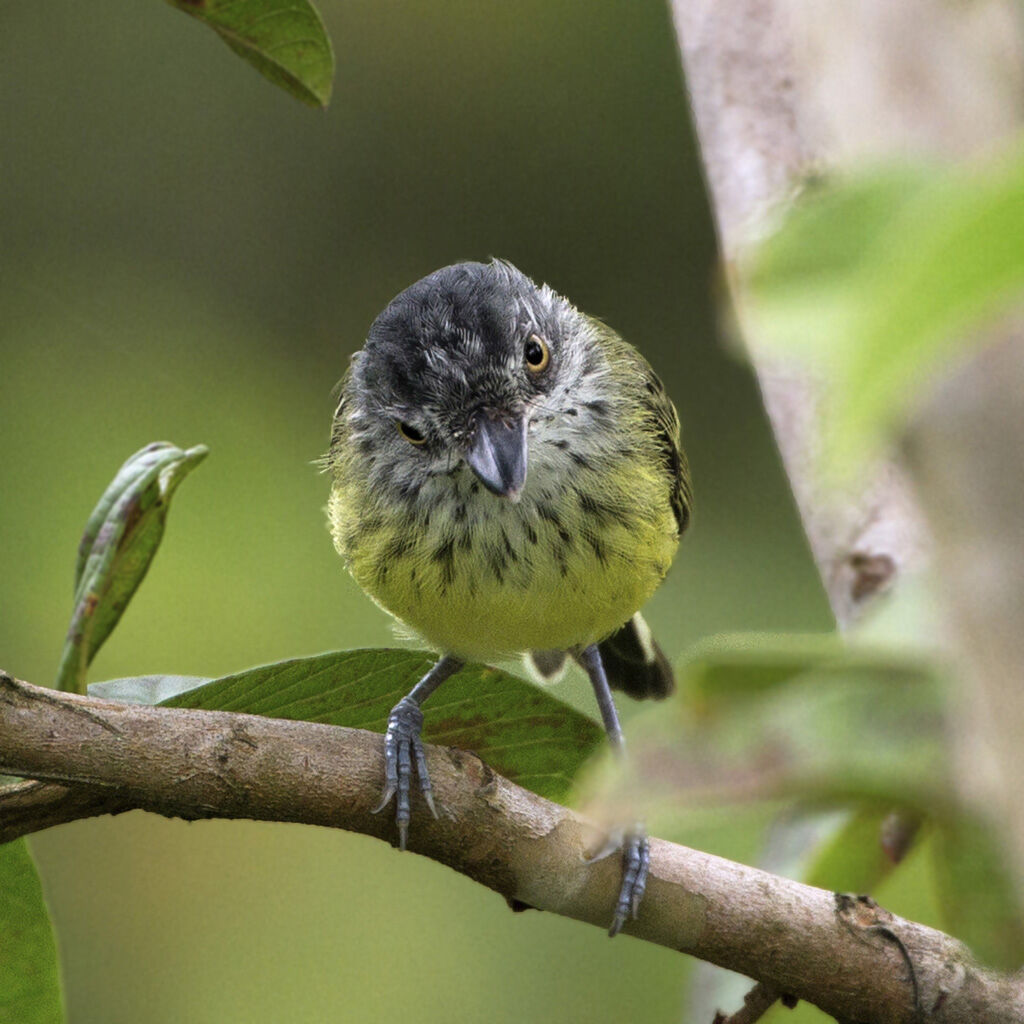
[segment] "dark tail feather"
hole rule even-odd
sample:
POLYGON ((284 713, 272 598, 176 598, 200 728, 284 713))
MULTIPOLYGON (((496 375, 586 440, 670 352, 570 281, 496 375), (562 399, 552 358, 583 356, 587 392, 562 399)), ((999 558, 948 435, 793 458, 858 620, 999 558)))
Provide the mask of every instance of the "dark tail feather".
POLYGON ((649 626, 638 612, 617 631, 598 645, 610 686, 636 699, 663 699, 673 692, 675 684, 673 669, 663 651, 653 638, 649 626))

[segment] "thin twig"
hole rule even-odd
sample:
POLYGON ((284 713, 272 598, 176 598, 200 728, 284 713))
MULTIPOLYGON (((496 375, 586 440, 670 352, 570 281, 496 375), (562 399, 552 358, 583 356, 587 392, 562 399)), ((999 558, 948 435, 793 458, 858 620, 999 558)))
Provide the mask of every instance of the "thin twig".
POLYGON ((727 1016, 719 1012, 714 1019, 713 1024, 755 1024, 780 998, 782 994, 776 988, 759 981, 744 997, 744 1005, 733 1014, 727 1016))

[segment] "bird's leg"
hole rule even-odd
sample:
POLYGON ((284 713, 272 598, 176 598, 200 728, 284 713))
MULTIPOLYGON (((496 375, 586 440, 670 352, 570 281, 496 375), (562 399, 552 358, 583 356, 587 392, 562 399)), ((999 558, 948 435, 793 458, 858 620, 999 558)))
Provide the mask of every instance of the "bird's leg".
MULTIPOLYGON (((608 842, 589 859, 593 861, 601 859, 621 849, 623 856, 623 878, 609 935, 616 935, 629 918, 636 918, 640 902, 645 891, 650 859, 649 844, 645 829, 641 823, 634 823, 632 827, 613 833, 608 842)), ((595 643, 579 653, 577 659, 590 678, 608 737, 613 749, 620 758, 625 758, 625 741, 598 647, 595 643)))
POLYGON ((393 796, 396 800, 396 821, 398 828, 400 849, 405 850, 410 819, 410 795, 413 759, 424 798, 433 815, 437 817, 421 736, 423 720, 421 705, 444 681, 463 667, 463 662, 446 654, 427 672, 406 697, 402 698, 390 712, 384 740, 385 768, 385 787, 382 798, 373 813, 380 813, 390 802, 393 796))

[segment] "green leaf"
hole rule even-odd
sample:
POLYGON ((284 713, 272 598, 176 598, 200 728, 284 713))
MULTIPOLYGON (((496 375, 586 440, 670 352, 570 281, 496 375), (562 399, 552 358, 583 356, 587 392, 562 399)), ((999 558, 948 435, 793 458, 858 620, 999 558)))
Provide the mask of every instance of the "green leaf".
MULTIPOLYGON (((800 634, 734 633, 708 637, 689 650, 681 675, 686 706, 705 714, 734 703, 754 699, 812 669, 835 664, 850 664, 872 660, 872 654, 866 650, 853 651, 835 634, 800 634)), ((886 653, 874 656, 884 662, 886 653)))
POLYGON ((833 454, 845 464, 857 459, 877 445, 909 411, 924 381, 953 356, 982 339, 985 323, 1019 298, 1024 290, 1024 147, 1018 144, 1011 153, 953 172, 921 190, 880 241, 865 264, 856 316, 852 322, 835 417, 833 454))
POLYGON ((591 805, 635 806, 651 821, 666 807, 737 805, 753 801, 791 801, 828 806, 871 805, 940 811, 949 811, 953 793, 944 746, 946 731, 945 678, 930 661, 899 652, 839 645, 832 637, 753 637, 721 639, 699 646, 691 661, 679 668, 680 692, 664 706, 640 711, 629 720, 633 770, 603 778, 593 772, 591 805))
POLYGON ((885 834, 895 816, 885 808, 876 805, 861 808, 850 815, 847 819, 818 849, 802 879, 809 884, 834 891, 864 893, 872 893, 898 865, 898 861, 886 852, 885 834))
POLYGON ((825 666, 802 674, 763 700, 738 709, 712 724, 727 757, 739 755, 739 780, 746 786, 753 771, 759 776, 757 784, 771 794, 828 802, 857 800, 918 807, 945 808, 951 796, 944 755, 945 723, 944 686, 929 667, 894 660, 889 666, 845 665, 825 666))
MULTIPOLYGON (((450 679, 424 704, 424 739, 431 743, 453 746, 476 752, 497 772, 540 795, 555 800, 564 800, 580 767, 603 741, 603 731, 594 721, 534 685, 502 671, 470 664, 450 679)), ((386 649, 361 649, 295 659, 255 668, 192 688, 193 679, 173 676, 187 690, 161 702, 165 706, 221 710, 383 731, 390 711, 427 671, 436 658, 422 652, 386 649)), ((90 693, 116 698, 137 699, 146 691, 160 692, 159 677, 146 677, 145 685, 128 687, 129 681, 90 687, 90 693)))
POLYGON ((842 181, 810 193, 754 257, 746 271, 751 287, 747 310, 756 335, 769 350, 802 357, 817 367, 828 393, 821 407, 828 411, 821 453, 822 467, 841 479, 878 451, 911 411, 930 379, 967 347, 984 338, 984 325, 1024 295, 1024 143, 1018 141, 1005 152, 947 170, 900 168, 842 181))
POLYGON ((924 167, 896 166, 873 169, 858 177, 814 181, 788 215, 784 227, 764 241, 750 270, 749 281, 756 289, 780 290, 791 284, 803 287, 809 279, 842 278, 850 272, 870 250, 879 233, 883 232, 934 172, 924 167))
POLYGON ((333 50, 319 13, 308 0, 168 0, 172 5, 208 25, 237 54, 252 65, 266 78, 306 104, 323 108, 329 103, 334 69, 333 50))
POLYGON ((39 878, 24 839, 0 845, 0 931, 3 953, 0 957, 0 1020, 28 1024, 59 1024, 65 1019, 56 946, 39 878))
POLYGON ((994 967, 1008 971, 1019 969, 1024 961, 1024 911, 1005 859, 995 840, 993 831, 982 822, 966 817, 941 822, 933 849, 940 907, 946 928, 966 943, 980 960, 994 967))
POLYGON ((861 176, 817 183, 798 200, 776 232, 764 240, 745 269, 750 292, 749 310, 756 320, 758 342, 781 351, 798 353, 817 364, 827 364, 836 357, 837 340, 851 316, 858 297, 856 279, 878 236, 884 235, 898 215, 936 171, 924 168, 899 166, 868 171, 861 176))
POLYGON ((172 495, 182 480, 208 453, 204 445, 183 451, 165 442, 156 442, 137 452, 123 465, 90 516, 80 544, 76 568, 73 610, 57 679, 57 688, 83 693, 86 669, 120 618, 147 571, 161 541, 172 495))

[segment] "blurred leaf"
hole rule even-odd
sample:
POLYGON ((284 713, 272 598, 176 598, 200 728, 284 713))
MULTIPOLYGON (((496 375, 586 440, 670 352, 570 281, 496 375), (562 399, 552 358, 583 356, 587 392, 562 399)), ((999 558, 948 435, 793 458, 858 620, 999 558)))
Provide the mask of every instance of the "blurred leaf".
POLYGON ((94 683, 88 686, 88 696, 131 704, 154 705, 190 690, 211 682, 209 678, 168 675, 151 675, 147 676, 124 678, 94 683))
POLYGON ((855 811, 847 819, 817 851, 802 880, 809 884, 834 891, 865 893, 873 893, 878 886, 899 864, 888 854, 883 843, 884 830, 893 813, 883 807, 869 806, 855 811))
POLYGON ((871 249, 878 235, 884 231, 934 171, 924 167, 896 166, 879 168, 857 177, 815 181, 792 210, 781 229, 766 240, 757 255, 750 280, 757 289, 781 290, 789 284, 803 287, 808 280, 845 277, 871 249))
POLYGON ((1024 911, 1005 860, 994 840, 994 833, 981 822, 967 818, 942 822, 933 847, 940 906, 946 928, 966 943, 980 960, 994 967, 1005 970, 1018 970, 1024 963, 1024 911))
POLYGON ((847 352, 835 424, 835 451, 840 459, 857 458, 908 412, 908 402, 920 395, 922 381, 959 349, 980 342, 984 323, 1024 294, 1024 148, 1018 143, 1012 152, 948 174, 924 189, 897 220, 865 266, 865 278, 847 352))
POLYGON ((0 934, 3 938, 3 954, 0 958, 0 1020, 28 1024, 60 1024, 64 1019, 63 1002, 56 946, 39 878, 24 839, 0 845, 0 934))
POLYGON ((752 784, 768 793, 828 802, 853 799, 919 806, 946 806, 950 792, 945 770, 945 727, 943 686, 928 667, 894 662, 888 666, 824 666, 802 674, 767 697, 708 724, 727 755, 745 754, 746 765, 732 757, 732 770, 743 788, 752 784))
POLYGON ((162 539, 171 496, 181 481, 208 452, 202 445, 184 451, 164 441, 146 446, 126 461, 99 501, 89 519, 79 547, 76 569, 73 609, 56 684, 59 689, 83 692, 86 669, 120 618, 145 575, 162 539))
POLYGON ((326 107, 330 99, 334 69, 333 50, 319 13, 308 0, 168 0, 172 5, 203 22, 216 32, 227 45, 268 79, 308 105, 326 107))
POLYGON ((630 721, 633 773, 589 772, 589 807, 630 805, 646 819, 655 819, 662 809, 775 800, 832 806, 863 803, 947 811, 953 798, 945 752, 945 683, 937 668, 924 659, 878 650, 841 647, 830 638, 755 637, 722 638, 698 648, 691 661, 680 669, 680 691, 669 705, 635 714, 630 721))
POLYGON ((726 633, 706 638, 690 648, 680 670, 682 706, 701 716, 715 714, 766 696, 805 674, 817 670, 862 672, 869 676, 894 672, 916 674, 932 671, 927 652, 914 653, 902 637, 899 643, 876 642, 873 635, 866 641, 851 642, 834 633, 783 634, 782 633, 726 633))
MULTIPOLYGON (((834 663, 850 663, 854 655, 836 634, 801 634, 735 633, 708 637, 687 651, 685 668, 682 673, 685 704, 700 713, 708 713, 734 702, 751 700, 813 668, 834 663)), ((856 657, 865 658, 867 654, 858 652, 856 657)))
POLYGON ((752 263, 750 312, 768 346, 791 352, 801 349, 807 357, 809 341, 820 345, 815 355, 830 393, 825 407, 831 409, 822 456, 832 472, 845 475, 876 450, 910 410, 928 378, 961 349, 982 339, 984 324, 1024 295, 1024 145, 1019 141, 1004 153, 946 171, 893 170, 890 174, 836 184, 830 193, 810 194, 752 263))
MULTIPOLYGON (((564 800, 578 770, 603 740, 603 730, 593 721, 534 685, 499 670, 471 664, 452 677, 424 704, 424 740, 476 752, 498 773, 550 800, 564 800)), ((436 659, 424 653, 389 649, 365 649, 330 653, 263 666, 216 680, 161 702, 166 706, 224 710, 367 729, 384 732, 390 710, 421 678, 436 659)), ((116 688, 102 683, 108 698, 127 692, 129 700, 162 689, 157 677, 147 677, 144 686, 127 686, 132 681, 118 680, 116 688)), ((189 677, 168 677, 177 681, 191 687, 189 677)), ((95 686, 89 692, 101 695, 95 686)))
POLYGON ((836 331, 842 331, 858 299, 856 281, 863 260, 869 258, 873 245, 936 171, 920 167, 898 167, 875 169, 857 177, 820 182, 800 197, 778 229, 758 249, 746 273, 751 291, 750 309, 758 321, 758 339, 773 347, 799 353, 818 363, 827 363, 836 357, 836 331))

